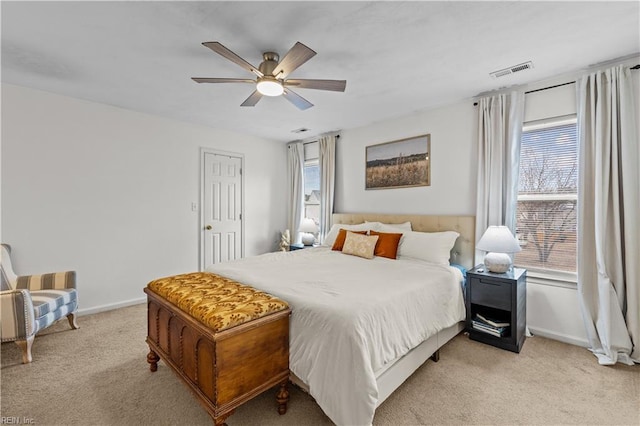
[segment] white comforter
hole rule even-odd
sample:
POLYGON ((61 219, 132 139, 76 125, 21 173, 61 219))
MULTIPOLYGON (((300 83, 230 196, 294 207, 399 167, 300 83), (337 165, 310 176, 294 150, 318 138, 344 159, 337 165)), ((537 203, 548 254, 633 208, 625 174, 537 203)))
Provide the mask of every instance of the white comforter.
POLYGON ((464 319, 465 313, 463 297, 460 285, 461 274, 457 269, 414 260, 394 260, 378 257, 368 260, 321 247, 290 252, 271 253, 212 266, 208 270, 270 293, 288 302, 292 310, 290 329, 290 370, 308 385, 310 393, 331 420, 339 425, 368 425, 372 423, 378 397, 378 391, 374 373, 387 363, 401 356, 437 332, 464 319))

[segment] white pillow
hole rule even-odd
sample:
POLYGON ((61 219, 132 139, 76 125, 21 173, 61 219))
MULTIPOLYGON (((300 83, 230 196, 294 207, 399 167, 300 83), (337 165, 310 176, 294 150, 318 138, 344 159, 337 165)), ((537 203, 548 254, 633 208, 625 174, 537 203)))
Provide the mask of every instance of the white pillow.
POLYGON ((338 234, 340 229, 344 229, 350 231, 362 231, 375 230, 377 231, 380 224, 375 222, 367 222, 359 224, 354 225, 342 224, 333 224, 329 232, 326 236, 324 240, 323 245, 332 247, 338 234))
MULTIPOLYGON (((386 227, 388 228, 388 230, 382 232, 390 232, 395 231, 397 232, 399 228, 402 231, 410 231, 414 228, 411 227, 411 222, 399 223, 391 223, 371 222, 367 222, 365 219, 364 223, 378 223, 381 227, 386 227), (392 228, 397 228, 395 229, 390 229, 392 228)), ((382 228, 380 228, 381 232, 382 228)))
POLYGON ((453 231, 445 231, 443 232, 435 232, 431 233, 421 232, 408 232, 404 233, 398 249, 398 258, 407 257, 426 261, 438 264, 449 265, 450 253, 460 233, 453 231))
POLYGON ((404 233, 412 231, 412 225, 410 221, 404 223, 394 224, 390 224, 380 223, 379 231, 384 232, 396 233, 400 232, 404 233))

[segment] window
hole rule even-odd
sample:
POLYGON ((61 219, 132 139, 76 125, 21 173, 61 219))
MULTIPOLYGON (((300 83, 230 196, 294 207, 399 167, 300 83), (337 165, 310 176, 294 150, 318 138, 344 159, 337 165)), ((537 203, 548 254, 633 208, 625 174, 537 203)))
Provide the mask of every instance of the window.
POLYGON ((525 124, 521 142, 516 232, 522 251, 516 254, 514 261, 516 265, 535 271, 553 271, 576 272, 577 225, 577 137, 575 117, 533 124, 525 124))
POLYGON ((304 181, 304 217, 307 218, 313 219, 317 226, 319 225, 320 211, 320 172, 318 160, 305 162, 303 179, 304 181))

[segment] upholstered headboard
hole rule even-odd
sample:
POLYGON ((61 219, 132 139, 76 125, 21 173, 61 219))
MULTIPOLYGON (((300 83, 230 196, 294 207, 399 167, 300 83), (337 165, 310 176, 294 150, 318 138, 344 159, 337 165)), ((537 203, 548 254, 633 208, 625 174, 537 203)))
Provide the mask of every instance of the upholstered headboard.
POLYGON ((392 224, 411 221, 413 231, 426 232, 434 232, 450 230, 456 231, 460 234, 451 252, 450 263, 456 263, 468 268, 474 267, 475 239, 475 216, 435 215, 398 215, 367 213, 363 214, 341 213, 334 213, 332 223, 353 224, 357 224, 366 221, 375 221, 392 224))

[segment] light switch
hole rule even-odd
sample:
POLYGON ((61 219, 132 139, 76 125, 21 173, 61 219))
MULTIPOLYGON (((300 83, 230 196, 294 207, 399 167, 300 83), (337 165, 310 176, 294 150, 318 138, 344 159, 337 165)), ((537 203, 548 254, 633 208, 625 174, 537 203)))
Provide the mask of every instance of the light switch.
POLYGON ((191 205, 191 210, 195 212, 196 211, 198 210, 198 204, 196 202, 192 202, 191 205))

